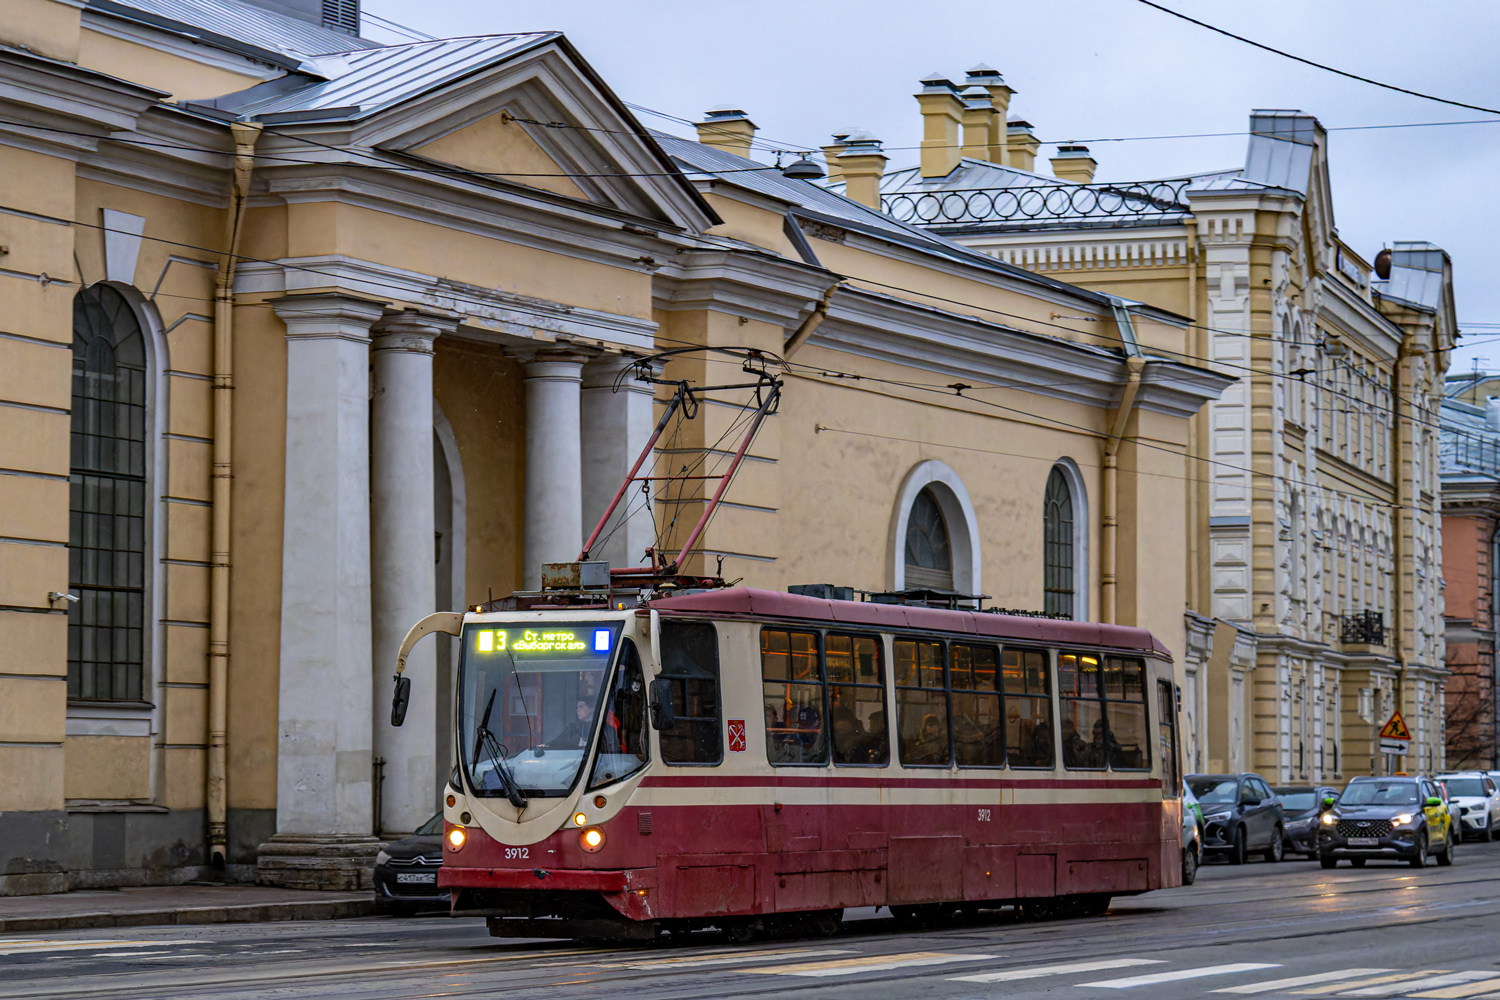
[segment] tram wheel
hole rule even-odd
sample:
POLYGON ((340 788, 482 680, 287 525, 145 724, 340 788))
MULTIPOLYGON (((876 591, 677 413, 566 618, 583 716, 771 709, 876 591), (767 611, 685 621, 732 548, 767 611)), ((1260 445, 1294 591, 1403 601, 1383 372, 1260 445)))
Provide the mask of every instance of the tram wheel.
POLYGON ((758 918, 750 917, 726 920, 721 930, 729 941, 736 944, 747 944, 758 938, 762 931, 761 923, 758 918))
POLYGON ((813 937, 827 938, 835 936, 842 927, 843 910, 839 909, 818 911, 808 915, 806 922, 807 929, 813 937))

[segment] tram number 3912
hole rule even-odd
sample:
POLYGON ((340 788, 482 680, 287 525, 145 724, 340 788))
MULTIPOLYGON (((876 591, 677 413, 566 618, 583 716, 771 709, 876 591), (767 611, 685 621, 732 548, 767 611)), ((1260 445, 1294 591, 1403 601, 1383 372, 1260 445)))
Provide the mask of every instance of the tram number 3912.
POLYGON ((504 853, 505 860, 525 859, 529 859, 529 848, 525 847, 515 847, 513 848, 505 848, 504 853))
POLYGON ((977 822, 987 822, 991 821, 991 810, 986 808, 981 808, 977 810, 977 822))

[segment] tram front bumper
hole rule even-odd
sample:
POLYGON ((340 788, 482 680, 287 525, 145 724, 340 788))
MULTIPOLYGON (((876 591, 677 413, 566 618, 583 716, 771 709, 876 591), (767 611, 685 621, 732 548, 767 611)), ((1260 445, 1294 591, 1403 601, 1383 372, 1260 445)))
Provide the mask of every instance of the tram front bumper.
POLYGON ((438 886, 445 888, 468 888, 563 891, 585 891, 607 893, 624 892, 642 881, 637 873, 618 870, 565 870, 541 868, 527 869, 463 868, 445 865, 438 871, 438 886))

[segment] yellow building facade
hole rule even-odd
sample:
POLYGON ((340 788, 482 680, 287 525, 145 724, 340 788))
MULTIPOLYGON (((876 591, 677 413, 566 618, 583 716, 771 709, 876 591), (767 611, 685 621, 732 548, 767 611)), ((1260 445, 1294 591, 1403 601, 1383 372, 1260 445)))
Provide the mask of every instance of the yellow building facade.
MULTIPOLYGON (((288 886, 362 886, 381 837, 411 831, 431 814, 450 763, 451 648, 418 647, 407 725, 396 731, 383 719, 396 645, 418 617, 536 586, 541 562, 573 559, 660 416, 666 391, 630 377, 645 357, 669 378, 721 383, 739 367, 709 350, 656 359, 677 348, 753 348, 774 359, 785 389, 689 568, 772 588, 822 581, 878 592, 928 587, 1010 606, 1150 627, 1175 651, 1190 642, 1183 616, 1193 417, 1236 378, 1188 360, 1196 333, 1181 309, 1123 302, 964 248, 750 159, 755 129, 743 113, 712 112, 695 141, 648 133, 564 37, 546 32, 376 46, 336 18, 246 2, 16 0, 0 14, 0 281, 0 895, 180 880, 213 870, 288 886)), ((702 496, 652 495, 592 553, 619 566, 640 564, 645 548, 679 538, 702 496)), ((696 454, 717 468, 746 398, 716 397, 656 451, 664 475, 696 454)), ((878 165, 879 152, 853 142, 841 159, 849 178, 878 165)))
POLYGON ((1257 770, 1274 782, 1323 781, 1398 769, 1430 771, 1443 766, 1444 668, 1437 416, 1448 358, 1456 333, 1451 264, 1443 250, 1425 243, 1396 243, 1371 264, 1337 236, 1327 164, 1328 135, 1314 117, 1297 111, 1252 111, 1243 167, 1132 182, 1095 182, 1096 163, 1086 146, 1060 146, 1049 175, 1037 171, 1033 126, 1011 117, 1005 145, 979 141, 1006 121, 1013 91, 993 68, 978 66, 958 85, 940 77, 923 81, 918 97, 926 136, 920 164, 884 172, 870 183, 868 199, 896 217, 1028 270, 1180 313, 1191 320, 1182 362, 1208 365, 1237 382, 1190 422, 1191 481, 1187 499, 1185 700, 1190 723, 1189 766, 1202 772, 1257 770), (1379 752, 1377 732, 1398 707, 1413 732, 1407 755, 1394 759, 1379 752))

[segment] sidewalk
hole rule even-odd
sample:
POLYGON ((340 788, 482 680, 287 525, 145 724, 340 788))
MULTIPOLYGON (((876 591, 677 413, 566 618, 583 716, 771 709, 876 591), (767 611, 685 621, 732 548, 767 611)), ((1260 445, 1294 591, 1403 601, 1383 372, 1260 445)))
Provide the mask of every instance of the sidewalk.
POLYGON ((0 897, 0 933, 7 933, 132 926, 333 919, 366 916, 375 911, 371 892, 320 892, 245 885, 183 885, 84 891, 48 895, 0 897))

